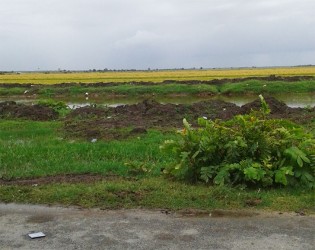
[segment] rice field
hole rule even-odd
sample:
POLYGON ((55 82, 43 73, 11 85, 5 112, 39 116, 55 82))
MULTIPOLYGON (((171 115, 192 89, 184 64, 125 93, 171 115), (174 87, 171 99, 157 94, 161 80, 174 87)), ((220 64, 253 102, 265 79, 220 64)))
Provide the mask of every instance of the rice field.
POLYGON ((108 82, 130 82, 134 81, 153 82, 161 82, 167 80, 208 80, 224 78, 240 78, 258 76, 267 76, 271 75, 286 76, 315 76, 315 66, 311 66, 307 67, 260 68, 223 69, 210 69, 188 70, 165 70, 131 71, 119 71, 97 72, 24 72, 0 73, 0 83, 18 83, 47 84, 70 83, 68 82, 83 83, 108 82))

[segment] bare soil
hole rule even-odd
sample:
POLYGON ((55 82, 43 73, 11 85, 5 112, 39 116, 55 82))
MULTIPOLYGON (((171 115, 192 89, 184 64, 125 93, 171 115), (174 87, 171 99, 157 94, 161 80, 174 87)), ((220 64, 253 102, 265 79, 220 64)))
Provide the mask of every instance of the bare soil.
MULTIPOLYGON (((164 130, 178 128, 182 128, 182 123, 184 117, 195 126, 199 117, 205 117, 208 119, 216 119, 227 120, 238 114, 246 114, 253 110, 259 110, 261 106, 259 99, 241 107, 231 103, 217 100, 196 103, 189 105, 177 104, 161 104, 151 100, 146 100, 141 103, 121 106, 114 108, 85 107, 79 108, 73 111, 65 118, 64 127, 66 134, 71 137, 82 137, 88 139, 98 138, 103 139, 122 139, 132 135, 146 133, 147 129, 153 128, 164 130)), ((265 98, 271 110, 270 118, 283 118, 302 123, 310 122, 315 116, 315 108, 308 109, 298 108, 290 108, 285 104, 271 97, 265 98)))
POLYGON ((0 118, 21 118, 40 121, 54 120, 58 118, 58 113, 52 109, 51 108, 39 105, 29 105, 19 104, 13 101, 6 101, 8 102, 4 102, 0 103, 0 118))
MULTIPOLYGON (((62 119, 64 123, 64 129, 66 137, 76 137, 90 139, 123 139, 128 137, 146 133, 148 129, 155 128, 153 129, 167 130, 176 128, 178 129, 182 128, 182 122, 185 117, 192 125, 196 125, 197 120, 200 116, 209 119, 216 119, 227 120, 238 114, 246 114, 253 110, 259 110, 261 105, 258 99, 241 107, 234 104, 218 100, 207 101, 190 104, 161 104, 153 100, 146 100, 137 104, 114 107, 107 107, 87 106, 73 110, 64 118, 59 118, 57 112, 50 107, 39 105, 27 105, 9 101, 0 103, 0 119, 13 118, 17 118, 28 119, 38 121, 47 121, 51 120, 62 119)), ((303 108, 290 108, 286 104, 271 97, 266 97, 265 99, 271 110, 270 118, 282 118, 291 120, 298 123, 304 124, 313 120, 315 116, 315 107, 307 109, 303 108)))

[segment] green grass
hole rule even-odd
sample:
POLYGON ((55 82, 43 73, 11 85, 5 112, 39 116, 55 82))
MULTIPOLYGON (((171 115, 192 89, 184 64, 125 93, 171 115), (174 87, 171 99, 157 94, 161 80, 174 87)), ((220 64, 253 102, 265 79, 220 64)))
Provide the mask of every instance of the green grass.
MULTIPOLYGON (((35 93, 40 96, 45 97, 50 97, 58 95, 65 95, 72 96, 81 95, 87 92, 91 94, 93 93, 105 95, 125 95, 129 96, 146 95, 153 95, 151 94, 160 95, 187 94, 187 95, 202 94, 208 93, 209 94, 214 94, 218 93, 218 88, 214 85, 209 85, 203 84, 195 85, 173 84, 169 84, 165 85, 161 84, 155 85, 137 85, 123 84, 118 86, 98 87, 84 87, 80 86, 58 87, 54 87, 44 86, 39 88, 35 93)), ((0 96, 7 96, 24 95, 25 90, 30 91, 30 89, 22 86, 20 87, 8 88, 0 87, 0 96)))
POLYGON ((237 94, 244 93, 251 93, 255 94, 264 93, 270 93, 268 94, 275 93, 298 93, 315 92, 315 80, 304 81, 292 82, 270 81, 250 80, 245 82, 223 84, 219 90, 222 93, 233 93, 237 94))
POLYGON ((61 130, 62 123, 58 122, 42 122, 20 121, 0 121, 0 177, 7 179, 61 174, 66 173, 96 173, 105 174, 109 172, 125 176, 129 169, 124 163, 128 163, 132 165, 145 164, 153 168, 152 174, 158 172, 161 167, 172 159, 160 153, 159 146, 165 139, 170 137, 170 135, 165 135, 160 132, 154 131, 149 131, 148 135, 121 141, 100 141, 93 144, 89 141, 64 139, 61 130))
POLYGON ((175 210, 191 208, 198 209, 203 209, 209 211, 213 209, 243 209, 252 208, 248 205, 248 201, 257 199, 262 202, 254 208, 272 211, 303 211, 309 213, 314 213, 313 199, 313 195, 309 192, 298 189, 258 190, 242 190, 234 188, 222 187, 211 187, 203 185, 191 185, 183 183, 171 181, 161 177, 149 177, 131 181, 132 180, 119 179, 99 182, 91 184, 59 184, 32 186, 0 186, 0 200, 4 202, 34 203, 41 204, 75 205, 88 208, 95 207, 110 209, 123 208, 161 208, 175 210))
POLYGON ((184 94, 188 95, 209 94, 216 94, 220 93, 227 94, 248 94, 281 93, 285 92, 290 93, 300 93, 315 92, 315 80, 291 82, 272 81, 250 80, 248 81, 218 85, 196 84, 195 85, 174 83, 170 84, 142 85, 123 84, 114 86, 102 86, 98 87, 88 86, 60 86, 53 87, 49 86, 44 86, 36 87, 36 89, 31 89, 22 85, 19 87, 10 88, 0 87, 0 96, 8 96, 25 95, 24 92, 28 90, 28 94, 35 94, 41 97, 66 96, 74 96, 81 95, 87 92, 91 94, 114 95, 136 96, 151 95, 153 94, 158 95, 173 95, 184 94))
POLYGON ((246 201, 258 198, 262 202, 255 207, 258 209, 281 211, 291 211, 302 210, 314 214, 314 192, 300 189, 277 189, 257 190, 212 186, 208 186, 201 184, 192 185, 181 182, 176 182, 161 176, 160 169, 174 161, 169 156, 162 153, 159 149, 159 145, 166 139, 172 139, 176 135, 153 131, 139 137, 118 141, 100 141, 93 143, 88 141, 64 139, 61 122, 38 122, 22 120, 0 120, 0 178, 5 179, 45 176, 70 173, 98 173, 106 176, 114 173, 117 177, 95 183, 65 184, 49 184, 34 186, 12 186, 0 185, 0 202, 11 202, 45 204, 74 205, 85 207, 96 207, 112 209, 119 208, 165 208, 174 210, 190 208, 195 208, 208 210, 217 209, 236 209, 249 208, 246 201), (153 171, 144 174, 138 166, 144 166, 153 171), (135 167, 131 170, 125 163, 135 167))
POLYGON ((0 87, 0 96, 8 96, 23 95, 25 90, 29 89, 26 87, 22 87, 23 86, 19 87, 7 88, 0 87))
POLYGON ((153 94, 159 95, 176 94, 180 94, 182 93, 191 94, 208 93, 213 94, 218 92, 216 86, 203 84, 197 85, 170 84, 164 85, 166 84, 150 85, 135 85, 126 84, 122 85, 105 87, 71 87, 66 90, 70 95, 82 94, 87 92, 92 93, 99 93, 111 95, 127 95, 131 96, 153 94))

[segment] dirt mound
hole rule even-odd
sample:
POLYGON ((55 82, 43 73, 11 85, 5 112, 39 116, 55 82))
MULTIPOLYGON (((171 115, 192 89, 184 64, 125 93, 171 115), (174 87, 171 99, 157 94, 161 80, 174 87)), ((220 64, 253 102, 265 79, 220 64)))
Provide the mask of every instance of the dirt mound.
POLYGON ((58 118, 58 113, 51 108, 39 105, 29 105, 19 104, 15 102, 11 101, 6 101, 8 102, 4 102, 0 103, 0 118, 23 118, 38 121, 42 121, 53 120, 58 118))
MULTIPOLYGON (((65 118, 64 128, 68 136, 73 137, 81 137, 89 139, 97 138, 100 139, 121 139, 145 133, 149 128, 166 129, 182 128, 183 117, 196 126, 197 118, 202 117, 209 119, 218 119, 227 120, 238 114, 246 114, 251 112, 251 110, 259 110, 261 106, 260 100, 258 99, 239 108, 234 104, 218 100, 195 103, 190 105, 178 104, 161 104, 153 100, 146 100, 140 103, 131 105, 125 105, 112 108, 85 107, 76 109, 65 118)), ((269 104, 271 111, 270 118, 285 118, 301 123, 311 121, 315 116, 315 108, 309 109, 295 108, 291 108, 272 97, 268 97, 264 99, 269 104)))
MULTIPOLYGON (((289 107, 283 102, 279 101, 273 97, 266 97, 264 98, 267 103, 268 104, 271 111, 271 114, 281 113, 285 113, 289 110, 291 110, 293 109, 289 107)), ((246 104, 242 106, 242 111, 246 113, 248 113, 252 110, 259 110, 261 107, 261 103, 260 99, 256 99, 256 100, 250 103, 246 104)))
POLYGON ((68 118, 77 118, 84 119, 96 117, 104 117, 108 115, 108 111, 107 109, 94 106, 86 106, 84 107, 78 108, 73 110, 68 116, 68 118))
POLYGON ((84 137, 88 139, 96 138, 117 139, 125 138, 137 134, 145 133, 148 128, 156 128, 160 129, 175 128, 181 128, 184 117, 191 123, 196 124, 197 118, 202 116, 208 119, 229 119, 241 112, 241 108, 234 104, 216 100, 212 101, 196 103, 191 105, 161 104, 153 100, 146 100, 141 103, 130 105, 119 106, 115 108, 99 109, 101 108, 86 107, 77 109, 67 116, 65 120, 65 130, 68 135, 84 137), (140 128, 135 130, 134 128, 140 128))
MULTIPOLYGON (((312 120, 315 116, 315 107, 307 109, 303 108, 293 108, 289 107, 284 103, 272 97, 265 97, 265 100, 269 106, 270 110, 271 110, 270 114, 270 118, 287 119, 291 120, 298 123, 302 123, 302 124, 312 120)), ((256 100, 250 103, 243 105, 241 108, 243 114, 247 114, 252 110, 258 110, 261 108, 261 104, 259 99, 256 100)))

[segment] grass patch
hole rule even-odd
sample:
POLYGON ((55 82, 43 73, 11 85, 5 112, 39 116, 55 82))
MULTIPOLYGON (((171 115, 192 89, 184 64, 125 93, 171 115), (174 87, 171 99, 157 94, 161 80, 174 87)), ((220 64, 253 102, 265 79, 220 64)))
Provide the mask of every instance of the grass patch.
POLYGON ((93 144, 89 141, 64 139, 63 134, 61 130, 62 122, 42 122, 24 121, 0 121, 0 177, 5 179, 31 177, 71 173, 97 173, 102 174, 113 173, 124 176, 128 174, 129 168, 125 165, 128 163, 133 166, 142 164, 151 168, 151 174, 158 173, 162 167, 171 160, 170 156, 162 155, 159 149, 159 145, 169 136, 157 131, 150 131, 147 135, 120 141, 99 141, 93 144))
POLYGON ((27 89, 27 87, 16 87, 8 88, 0 87, 0 96, 8 96, 23 95, 24 93, 27 89))
POLYGON ((305 191, 301 189, 277 189, 257 190, 233 188, 216 186, 208 186, 201 184, 191 185, 186 183, 172 181, 161 176, 161 169, 173 161, 168 155, 164 155, 159 149, 159 145, 166 139, 171 139, 173 135, 152 130, 138 138, 132 138, 120 141, 100 141, 93 143, 88 141, 63 139, 62 122, 39 122, 20 120, 0 120, 0 179, 12 179, 29 177, 50 176, 58 174, 77 173, 97 173, 102 175, 117 174, 117 178, 86 184, 68 184, 64 183, 29 186, 12 186, 0 185, 0 202, 7 202, 68 205, 76 205, 84 207, 97 207, 110 209, 121 208, 162 208, 174 210, 193 208, 209 210, 216 209, 232 209, 253 208, 249 201, 256 200, 261 201, 253 207, 260 209, 278 211, 293 211, 302 210, 309 213, 314 213, 314 195, 312 191, 305 191), (145 172, 136 166, 144 166, 152 172, 145 172), (129 167, 124 164, 129 162, 129 167))
POLYGON ((292 82, 276 81, 249 80, 247 81, 232 83, 228 83, 221 85, 197 84, 181 84, 177 83, 167 84, 141 85, 124 84, 112 86, 97 86, 99 87, 74 85, 69 86, 65 85, 60 86, 43 86, 32 88, 20 86, 11 88, 5 87, 0 87, 0 96, 7 96, 30 95, 35 94, 40 97, 50 98, 56 96, 82 96, 87 92, 90 94, 95 94, 107 96, 123 95, 133 97, 137 96, 154 95, 166 96, 169 95, 214 95, 219 93, 226 94, 265 94, 294 93, 308 93, 315 92, 315 80, 304 80, 292 82))
POLYGON ((158 95, 177 94, 183 94, 181 93, 190 94, 195 94, 206 93, 213 94, 218 92, 217 87, 213 85, 200 84, 200 85, 171 84, 148 85, 137 85, 123 84, 123 85, 104 87, 82 87, 76 86, 65 89, 68 94, 73 95, 83 94, 87 92, 90 93, 101 93, 107 95, 126 95, 130 96, 143 95, 154 94, 158 95))
POLYGON ((88 208, 95 207, 110 209, 123 208, 159 208, 175 210, 191 208, 208 210, 217 209, 237 209, 252 208, 249 201, 258 200, 261 202, 254 207, 257 209, 262 209, 272 211, 302 211, 310 213, 314 213, 313 200, 313 195, 309 192, 297 189, 263 190, 240 190, 235 188, 221 187, 211 187, 203 185, 190 185, 183 183, 171 181, 161 177, 148 177, 132 181, 123 179, 99 182, 92 184, 58 184, 38 186, 0 186, 0 201, 5 202, 34 203, 41 204, 75 205, 88 208))
POLYGON ((220 88, 220 92, 224 94, 230 93, 241 94, 247 93, 254 94, 269 93, 267 94, 284 93, 294 93, 292 92, 298 93, 315 92, 315 80, 303 81, 293 82, 271 81, 250 80, 248 81, 233 83, 223 84, 220 88))

